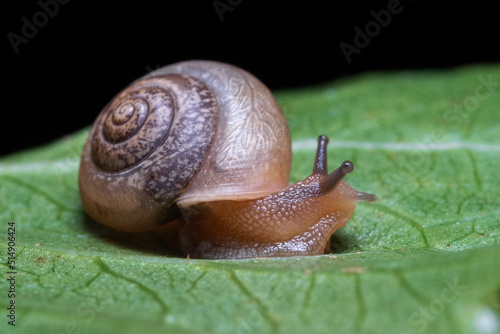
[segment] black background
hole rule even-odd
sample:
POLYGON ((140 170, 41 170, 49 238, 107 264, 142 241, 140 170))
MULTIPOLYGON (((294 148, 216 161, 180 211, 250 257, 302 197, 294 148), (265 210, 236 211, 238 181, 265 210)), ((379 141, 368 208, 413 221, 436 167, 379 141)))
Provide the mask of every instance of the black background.
MULTIPOLYGON (((386 9, 390 1, 350 2, 272 2, 241 0, 221 0, 217 3, 233 4, 221 19, 214 7, 214 1, 172 1, 166 5, 144 1, 127 4, 121 2, 113 6, 74 0, 59 6, 57 13, 38 28, 38 32, 15 52, 8 38, 9 33, 22 34, 24 16, 30 23, 42 8, 38 1, 8 2, 3 4, 5 70, 3 100, 0 155, 46 143, 91 124, 104 105, 127 84, 157 67, 188 59, 211 59, 235 64, 253 73, 272 89, 307 86, 366 71, 453 67, 471 63, 499 61, 499 22, 497 10, 478 1, 464 4, 457 2, 443 3, 400 0, 401 13, 390 16, 392 21, 370 40, 369 44, 347 62, 339 46, 342 41, 354 45, 355 26, 363 30, 366 24, 374 19, 370 12, 386 9)), ((41 0, 48 3, 56 0, 41 0)))

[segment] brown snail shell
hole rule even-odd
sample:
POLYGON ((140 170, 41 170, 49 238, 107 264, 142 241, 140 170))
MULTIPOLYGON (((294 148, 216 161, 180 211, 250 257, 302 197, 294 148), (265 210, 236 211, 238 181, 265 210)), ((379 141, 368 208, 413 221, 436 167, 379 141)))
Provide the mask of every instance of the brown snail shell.
POLYGON ((250 73, 233 66, 211 61, 186 61, 161 68, 137 80, 117 95, 103 110, 95 122, 83 151, 79 173, 80 193, 85 209, 90 216, 101 223, 118 229, 132 231, 148 230, 167 223, 179 216, 178 206, 189 206, 197 203, 225 199, 249 199, 261 197, 284 188, 288 185, 291 162, 291 140, 285 117, 269 89, 250 73))

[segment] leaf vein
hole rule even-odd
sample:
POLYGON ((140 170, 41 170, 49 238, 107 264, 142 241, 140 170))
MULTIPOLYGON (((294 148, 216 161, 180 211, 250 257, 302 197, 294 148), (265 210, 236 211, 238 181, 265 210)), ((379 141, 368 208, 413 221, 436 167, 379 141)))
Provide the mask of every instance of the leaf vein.
POLYGON ((102 272, 110 275, 118 279, 126 281, 135 285, 142 291, 150 296, 160 306, 161 312, 159 320, 163 320, 165 316, 169 313, 169 307, 165 303, 158 295, 157 293, 142 283, 124 275, 114 271, 106 264, 105 264, 103 260, 97 257, 94 261, 98 266, 102 272))
POLYGON ((424 229, 424 227, 422 226, 416 221, 411 218, 384 205, 377 203, 372 203, 370 207, 374 207, 394 216, 395 217, 400 219, 404 222, 408 224, 419 232, 425 245, 428 247, 430 246, 426 235, 424 229))
POLYGON ((253 294, 237 276, 233 270, 230 270, 229 272, 231 280, 234 282, 236 287, 240 289, 248 298, 256 303, 257 309, 261 315, 270 325, 272 329, 271 332, 274 333, 278 333, 278 325, 276 321, 271 317, 267 310, 262 301, 253 294))
POLYGON ((62 210, 80 213, 81 210, 73 208, 67 206, 51 195, 47 192, 36 187, 15 177, 3 175, 2 178, 13 183, 18 186, 23 187, 27 189, 33 193, 41 196, 62 210))
POLYGON ((470 149, 469 149, 465 151, 467 156, 470 161, 472 169, 471 171, 472 173, 473 179, 475 182, 476 186, 479 191, 482 191, 483 187, 481 176, 478 169, 477 162, 470 149))

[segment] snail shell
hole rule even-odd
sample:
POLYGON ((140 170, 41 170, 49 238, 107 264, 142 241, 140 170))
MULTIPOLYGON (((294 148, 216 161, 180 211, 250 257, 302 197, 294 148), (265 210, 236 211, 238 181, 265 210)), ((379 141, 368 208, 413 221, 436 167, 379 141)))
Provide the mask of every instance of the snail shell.
POLYGON ((186 61, 161 68, 135 81, 116 96, 103 110, 95 121, 83 150, 79 174, 79 187, 84 208, 92 218, 108 226, 127 231, 137 231, 154 229, 179 217, 181 209, 201 203, 224 200, 242 200, 259 198, 287 187, 291 166, 291 142, 288 126, 279 105, 267 87, 251 74, 237 67, 212 61, 186 61))

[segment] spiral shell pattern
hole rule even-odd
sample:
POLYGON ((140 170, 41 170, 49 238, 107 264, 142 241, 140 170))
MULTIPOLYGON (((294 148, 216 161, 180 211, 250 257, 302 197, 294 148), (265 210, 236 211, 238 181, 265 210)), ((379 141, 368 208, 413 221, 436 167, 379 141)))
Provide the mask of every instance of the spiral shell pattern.
POLYGON ((172 96, 169 92, 159 87, 143 87, 136 90, 131 90, 124 96, 111 104, 107 110, 99 129, 94 134, 92 141, 92 154, 94 162, 102 169, 109 172, 116 172, 133 166, 150 154, 164 138, 170 127, 172 121, 174 105, 172 96))
POLYGON ((126 222, 132 215, 136 221, 155 221, 154 225, 170 219, 173 202, 187 185, 199 169, 212 144, 216 132, 218 115, 217 101, 212 92, 203 82, 192 77, 180 74, 169 74, 138 80, 117 95, 103 110, 95 122, 85 150, 89 150, 91 159, 83 159, 80 171, 80 192, 88 193, 86 206, 95 207, 87 212, 96 212, 94 219, 101 221, 106 221, 105 213, 113 212, 113 216, 117 216, 125 230, 135 230, 135 227, 128 227, 126 222), (156 215, 153 220, 148 213, 148 209, 156 215))

